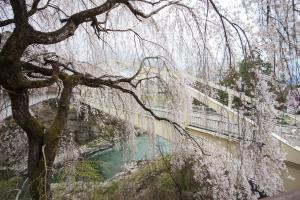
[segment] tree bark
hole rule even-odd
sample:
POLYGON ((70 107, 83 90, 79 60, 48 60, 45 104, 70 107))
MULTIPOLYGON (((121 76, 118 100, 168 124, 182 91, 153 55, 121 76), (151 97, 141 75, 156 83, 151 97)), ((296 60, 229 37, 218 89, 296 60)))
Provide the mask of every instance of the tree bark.
POLYGON ((58 149, 59 139, 67 121, 70 101, 73 86, 65 81, 64 86, 59 102, 56 116, 51 126, 47 128, 31 115, 29 111, 29 95, 27 90, 23 90, 9 93, 11 100, 12 110, 13 116, 16 121, 25 131, 27 133, 29 149, 28 160, 28 175, 30 186, 30 191, 32 199, 36 200, 47 199, 51 199, 50 187, 53 163, 58 149))
MULTIPOLYGON (((26 85, 27 79, 22 72, 22 65, 21 58, 25 50, 29 44, 28 35, 32 29, 24 22, 20 21, 19 25, 8 39, 1 50, 0 55, 0 83, 8 92, 10 97, 13 117, 18 125, 26 132, 28 140, 28 147, 29 151, 28 156, 28 175, 31 195, 33 200, 47 199, 51 199, 50 187, 52 171, 52 168, 58 147, 59 139, 67 121, 70 99, 74 85, 70 80, 63 80, 64 87, 61 94, 58 105, 57 113, 50 127, 46 127, 29 113, 29 100, 28 85, 26 85)), ((16 3, 22 7, 22 0, 20 0, 16 3)))

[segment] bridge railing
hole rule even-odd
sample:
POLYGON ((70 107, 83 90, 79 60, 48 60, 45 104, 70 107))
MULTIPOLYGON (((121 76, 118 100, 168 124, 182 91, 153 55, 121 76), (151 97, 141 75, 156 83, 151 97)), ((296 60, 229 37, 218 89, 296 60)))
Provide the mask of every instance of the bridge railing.
MULTIPOLYGON (((205 110, 202 108, 194 108, 194 112, 190 113, 189 121, 183 123, 183 125, 192 126, 217 133, 227 136, 240 137, 239 130, 239 125, 230 121, 230 120, 219 115, 217 113, 205 110)), ((86 99, 87 103, 92 104, 98 108, 102 107, 101 109, 109 113, 114 114, 121 116, 125 116, 129 119, 134 117, 138 115, 140 117, 153 118, 150 113, 146 112, 140 113, 136 108, 132 108, 128 107, 118 106, 110 100, 106 100, 105 98, 101 99, 97 102, 91 97, 86 99)), ((151 107, 151 109, 156 115, 160 117, 164 117, 169 119, 174 120, 174 112, 166 108, 160 107, 151 107)))
POLYGON ((217 133, 228 136, 240 137, 239 130, 239 125, 234 123, 229 122, 227 119, 221 120, 218 118, 214 118, 214 116, 202 115, 197 114, 199 113, 193 113, 191 116, 190 120, 189 125, 192 126, 217 133))
MULTIPOLYGON (((182 125, 188 125, 196 127, 224 135, 238 137, 242 134, 240 133, 251 123, 247 123, 242 125, 237 123, 238 122, 229 118, 221 117, 221 113, 211 112, 202 108, 197 108, 191 113, 189 118, 185 119, 186 120, 182 125)), ((117 109, 117 112, 123 112, 123 114, 127 115, 126 118, 130 118, 130 116, 136 115, 140 117, 138 118, 145 117, 151 119, 152 117, 150 113, 144 112, 139 113, 140 111, 135 108, 118 106, 115 108, 113 103, 109 101, 105 98, 98 100, 98 104, 102 106, 106 111, 117 109)), ((274 128, 274 132, 280 136, 287 139, 292 144, 299 146, 300 142, 299 134, 295 136, 292 129, 295 129, 297 133, 300 130, 289 126, 278 125, 274 128)), ((172 120, 176 120, 174 115, 174 111, 165 108, 159 107, 153 107, 151 108, 158 116, 167 118, 172 120)), ((51 93, 44 94, 40 96, 34 96, 30 97, 30 105, 32 105, 54 97, 57 94, 49 92, 51 93)), ((12 115, 11 114, 10 102, 6 100, 5 108, 0 110, 0 121, 12 115)), ((95 102, 95 97, 94 99, 93 94, 89 102, 95 102)), ((252 129, 249 126, 248 129, 252 129)))

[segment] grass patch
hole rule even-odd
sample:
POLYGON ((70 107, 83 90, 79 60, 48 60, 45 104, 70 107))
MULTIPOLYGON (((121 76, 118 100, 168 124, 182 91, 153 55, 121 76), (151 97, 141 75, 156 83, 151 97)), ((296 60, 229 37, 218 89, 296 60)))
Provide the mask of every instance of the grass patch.
MULTIPOLYGON (((178 195, 179 187, 185 194, 187 193, 191 196, 197 191, 198 187, 193 178, 193 173, 191 167, 188 165, 183 169, 170 172, 171 166, 171 162, 172 157, 168 155, 163 157, 157 158, 147 163, 142 163, 138 170, 119 177, 106 182, 98 182, 91 183, 93 187, 88 186, 84 189, 80 187, 74 191, 75 195, 83 192, 87 192, 88 199, 95 200, 114 200, 129 199, 134 200, 141 199, 145 200, 152 199, 167 199, 167 200, 176 198, 178 195)), ((93 170, 89 169, 91 164, 88 162, 80 164, 76 169, 78 176, 87 180, 92 180, 96 181, 100 179, 94 178, 93 170), (86 174, 86 170, 90 172, 86 174)))
POLYGON ((89 160, 85 160, 64 167, 62 171, 58 172, 55 176, 55 178, 54 182, 63 182, 67 179, 71 179, 75 182, 76 181, 95 182, 98 182, 103 180, 104 179, 97 169, 97 167, 95 163, 89 160))
POLYGON ((21 188, 24 181, 24 178, 20 176, 15 176, 13 177, 12 177, 7 180, 0 180, 0 199, 14 199, 18 192, 18 190, 16 190, 21 188))

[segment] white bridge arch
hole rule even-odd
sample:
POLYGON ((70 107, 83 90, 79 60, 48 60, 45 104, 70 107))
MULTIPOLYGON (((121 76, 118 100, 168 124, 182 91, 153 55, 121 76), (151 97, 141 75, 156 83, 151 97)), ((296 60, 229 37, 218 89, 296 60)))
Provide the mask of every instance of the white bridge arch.
MULTIPOLYGON (((184 116, 184 121, 181 125, 194 137, 202 137, 215 142, 223 147, 230 148, 229 151, 235 152, 234 150, 238 144, 237 140, 241 139, 239 133, 242 128, 253 126, 255 123, 247 118, 243 117, 229 106, 224 105, 213 98, 203 93, 188 85, 185 85, 183 89, 187 91, 192 98, 196 99, 208 107, 215 111, 215 113, 209 114, 200 111, 202 110, 192 111, 187 109, 182 112, 184 116)), ((95 99, 93 95, 87 96, 82 99, 83 103, 87 104, 94 108, 101 110, 112 115, 131 122, 137 127, 144 129, 146 129, 151 122, 153 126, 152 128, 154 133, 171 141, 175 136, 174 127, 168 122, 155 120, 151 115, 144 112, 142 113, 123 108, 117 108, 104 99, 95 99)), ((271 137, 279 141, 287 154, 287 163, 291 173, 295 177, 294 181, 286 180, 285 186, 287 190, 300 187, 300 144, 296 145, 292 144, 288 141, 280 136, 280 131, 290 131, 289 127, 278 126, 271 137)), ((203 83, 213 88, 227 92, 229 96, 234 96, 241 97, 246 101, 250 102, 252 99, 237 92, 216 84, 199 80, 203 83)), ((39 96, 30 96, 30 106, 46 100, 56 97, 57 93, 49 92, 39 96)), ((11 115, 11 110, 9 100, 0 111, 0 122, 11 115)), ((170 114, 167 110, 159 108, 151 108, 158 116, 169 118, 170 114)), ((81 90, 82 93, 93 93, 93 89, 82 87, 81 90)))

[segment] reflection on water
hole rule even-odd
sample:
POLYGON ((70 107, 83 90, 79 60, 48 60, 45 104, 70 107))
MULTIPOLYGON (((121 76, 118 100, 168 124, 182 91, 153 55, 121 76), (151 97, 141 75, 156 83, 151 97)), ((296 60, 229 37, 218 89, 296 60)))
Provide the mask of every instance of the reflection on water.
POLYGON ((148 135, 145 134, 140 136, 135 139, 136 146, 135 151, 131 151, 128 142, 122 142, 115 146, 114 148, 99 152, 90 157, 89 159, 96 164, 97 170, 101 173, 104 178, 110 178, 117 173, 121 171, 123 165, 131 161, 146 160, 153 158, 154 154, 156 156, 167 153, 171 151, 171 144, 167 140, 160 137, 156 135, 154 149, 151 143, 148 135))

